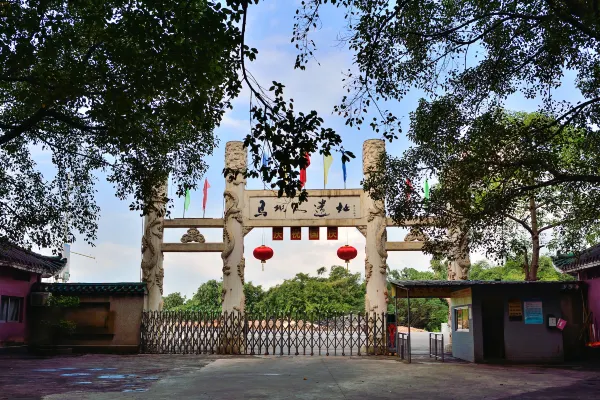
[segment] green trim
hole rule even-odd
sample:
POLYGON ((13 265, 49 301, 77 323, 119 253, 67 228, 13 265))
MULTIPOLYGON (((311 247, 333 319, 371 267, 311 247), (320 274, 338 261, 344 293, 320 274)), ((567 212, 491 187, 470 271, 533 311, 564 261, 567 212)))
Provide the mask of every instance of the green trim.
POLYGON ((124 282, 122 283, 37 283, 32 289, 33 292, 47 292, 61 294, 122 294, 143 295, 147 293, 147 287, 145 282, 124 282))

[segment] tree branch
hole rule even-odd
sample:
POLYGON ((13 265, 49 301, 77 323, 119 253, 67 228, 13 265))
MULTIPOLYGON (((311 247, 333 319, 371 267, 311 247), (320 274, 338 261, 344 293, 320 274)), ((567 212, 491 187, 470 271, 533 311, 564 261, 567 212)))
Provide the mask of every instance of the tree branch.
POLYGON ((39 108, 35 113, 25 120, 19 125, 15 126, 4 125, 3 128, 8 130, 8 132, 3 134, 0 138, 0 146, 9 142, 35 126, 39 122, 44 118, 48 111, 44 108, 39 108))
POLYGON ((58 112, 54 110, 48 110, 47 115, 59 121, 64 122, 78 129, 85 131, 96 131, 105 130, 108 128, 105 126, 90 126, 82 123, 62 113, 58 112))
POLYGON ((556 222, 552 224, 544 226, 538 230, 538 233, 540 233, 546 230, 551 229, 569 222, 573 220, 564 220, 562 221, 556 222))
POLYGON ((535 233, 533 231, 526 222, 515 217, 509 214, 504 214, 504 216, 516 222, 522 226, 532 235, 535 233))

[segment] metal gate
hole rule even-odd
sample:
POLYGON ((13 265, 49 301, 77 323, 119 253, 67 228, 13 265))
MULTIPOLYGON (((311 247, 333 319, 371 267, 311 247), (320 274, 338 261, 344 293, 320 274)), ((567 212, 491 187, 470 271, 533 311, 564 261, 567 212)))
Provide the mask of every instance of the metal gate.
POLYGON ((388 354, 388 334, 386 328, 386 313, 341 314, 291 314, 281 315, 266 313, 254 314, 184 311, 169 311, 153 312, 143 312, 141 330, 141 352, 159 354, 231 354, 264 355, 375 355, 388 354))

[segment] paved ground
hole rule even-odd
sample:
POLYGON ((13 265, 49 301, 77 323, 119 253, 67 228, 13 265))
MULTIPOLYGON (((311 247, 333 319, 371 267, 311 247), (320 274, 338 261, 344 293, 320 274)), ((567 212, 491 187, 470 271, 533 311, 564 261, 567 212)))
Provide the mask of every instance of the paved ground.
POLYGON ((0 399, 52 399, 61 400, 88 399, 101 400, 124 399, 174 399, 458 399, 599 399, 600 389, 600 366, 556 366, 552 367, 479 365, 455 362, 441 363, 417 358, 413 364, 404 364, 393 359, 366 357, 217 357, 185 355, 140 355, 132 356, 87 355, 46 358, 0 357, 0 399))

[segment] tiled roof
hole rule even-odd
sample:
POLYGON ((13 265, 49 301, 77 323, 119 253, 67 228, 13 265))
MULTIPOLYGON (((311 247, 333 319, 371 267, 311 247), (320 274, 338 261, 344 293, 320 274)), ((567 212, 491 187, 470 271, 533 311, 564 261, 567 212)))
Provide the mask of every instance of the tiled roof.
POLYGON ((45 256, 6 242, 0 242, 0 266, 10 267, 36 273, 40 273, 45 277, 50 277, 55 275, 63 269, 67 260, 60 256, 45 256))
POLYGON ((122 283, 38 283, 33 286, 32 291, 35 292, 49 292, 59 294, 112 294, 135 295, 144 295, 146 292, 146 282, 124 282, 122 283))
POLYGON ((565 254, 559 254, 552 259, 555 266, 564 272, 572 272, 593 267, 600 265, 600 243, 585 250, 578 254, 571 253, 565 254))

